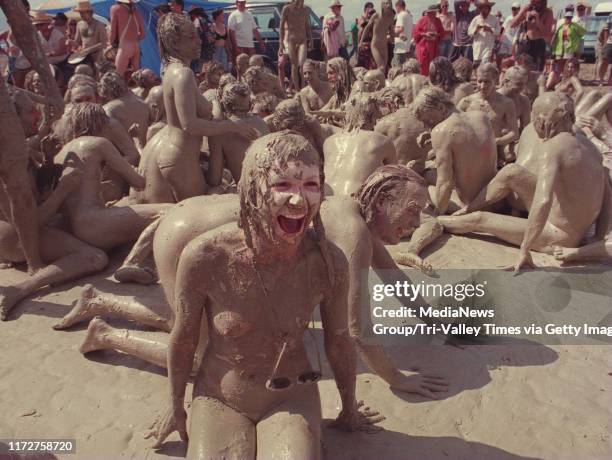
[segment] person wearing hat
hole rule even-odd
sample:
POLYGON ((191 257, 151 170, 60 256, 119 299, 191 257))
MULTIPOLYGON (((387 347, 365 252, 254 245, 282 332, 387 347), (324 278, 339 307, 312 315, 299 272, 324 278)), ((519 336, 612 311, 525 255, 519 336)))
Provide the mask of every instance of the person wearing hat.
POLYGON ((558 71, 562 74, 566 60, 576 58, 579 54, 581 41, 586 31, 582 25, 573 21, 574 14, 572 10, 566 10, 564 16, 564 23, 557 27, 553 38, 551 50, 556 60, 558 71))
POLYGON ((468 28, 468 33, 473 39, 473 61, 476 68, 480 62, 493 62, 495 42, 500 32, 500 25, 498 19, 494 16, 490 14, 492 6, 496 3, 488 0, 481 0, 477 5, 478 15, 474 17, 468 28))
POLYGON ((140 12, 134 5, 139 0, 117 0, 117 3, 110 8, 110 20, 111 24, 109 41, 109 45, 117 50, 115 61, 115 66, 119 74, 124 76, 128 67, 133 71, 140 69, 140 49, 139 42, 145 38, 145 28, 143 18, 140 12))
POLYGON ((344 58, 348 57, 346 50, 346 42, 345 23, 341 11, 343 6, 340 0, 333 0, 330 5, 330 12, 325 15, 323 21, 323 40, 325 47, 327 58, 329 59, 340 56, 344 58))
POLYGON ((65 61, 69 54, 67 49, 65 35, 61 33, 59 29, 53 27, 54 18, 51 16, 41 11, 36 11, 32 17, 32 21, 37 31, 43 50, 47 57, 47 61, 51 64, 56 65, 65 61))
POLYGON ((511 22, 518 13, 521 7, 519 2, 514 2, 511 6, 511 14, 503 22, 500 33, 500 46, 497 54, 503 59, 506 56, 515 55, 514 45, 515 43, 518 30, 518 27, 511 27, 511 22))
POLYGON ((419 62, 422 75, 429 76, 429 68, 431 61, 437 57, 439 52, 439 45, 444 36, 444 28, 441 21, 437 16, 438 8, 438 4, 432 4, 427 9, 425 15, 420 18, 413 30, 413 38, 416 44, 416 57, 419 62))
POLYGON ((470 10, 470 3, 466 0, 455 0, 454 5, 453 38, 453 47, 450 56, 450 60, 453 62, 462 56, 472 61, 472 37, 469 36, 467 32, 471 22, 477 13, 475 10, 470 10))
POLYGON ((234 54, 233 59, 235 60, 238 55, 244 53, 250 56, 255 54, 254 38, 256 38, 260 46, 261 51, 265 54, 265 44, 259 32, 257 24, 251 12, 246 9, 246 0, 236 0, 236 10, 231 13, 228 18, 228 23, 229 33, 234 54))
POLYGON ((75 38, 71 45, 76 49, 81 49, 88 48, 97 44, 101 44, 102 49, 91 54, 94 62, 98 63, 103 60, 103 49, 107 43, 107 37, 106 28, 104 24, 93 17, 93 9, 89 1, 79 1, 73 11, 78 12, 82 18, 77 24, 77 28, 75 38))

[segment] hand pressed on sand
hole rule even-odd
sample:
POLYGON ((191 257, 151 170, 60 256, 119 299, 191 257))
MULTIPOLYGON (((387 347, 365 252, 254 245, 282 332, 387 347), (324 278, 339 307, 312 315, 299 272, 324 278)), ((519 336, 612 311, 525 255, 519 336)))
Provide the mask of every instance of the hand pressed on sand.
POLYGON ((150 431, 145 435, 145 439, 148 439, 152 437, 156 439, 156 442, 153 447, 156 448, 160 448, 168 436, 175 431, 178 431, 182 441, 188 442, 188 435, 186 426, 187 414, 185 410, 182 406, 177 408, 170 406, 163 415, 157 417, 156 419, 150 427, 150 431))
POLYGON ((391 389, 405 392, 418 394, 425 397, 433 399, 438 399, 441 397, 437 393, 447 392, 449 385, 448 381, 445 377, 429 374, 421 374, 420 373, 407 376, 402 374, 402 377, 398 379, 398 381, 390 385, 391 389))
POLYGON ((363 431, 369 433, 375 433, 384 429, 376 424, 386 419, 377 411, 372 410, 368 407, 364 407, 364 401, 359 401, 353 410, 350 411, 342 410, 336 420, 330 424, 331 427, 347 431, 363 431))

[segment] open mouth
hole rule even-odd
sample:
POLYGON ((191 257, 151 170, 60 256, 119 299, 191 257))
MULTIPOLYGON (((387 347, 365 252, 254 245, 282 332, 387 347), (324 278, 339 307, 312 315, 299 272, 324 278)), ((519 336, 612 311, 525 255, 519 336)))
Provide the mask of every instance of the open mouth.
POLYGON ((286 234, 292 235, 297 234, 302 230, 305 220, 305 216, 298 218, 293 218, 284 216, 280 215, 282 216, 278 216, 277 220, 280 227, 286 234))

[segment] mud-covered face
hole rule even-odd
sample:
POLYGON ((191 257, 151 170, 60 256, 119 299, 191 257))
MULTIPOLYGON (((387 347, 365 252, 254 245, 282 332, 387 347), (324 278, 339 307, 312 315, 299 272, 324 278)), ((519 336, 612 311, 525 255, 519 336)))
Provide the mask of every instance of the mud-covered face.
POLYGON ((32 89, 34 93, 38 94, 42 94, 43 92, 43 88, 42 81, 40 76, 37 72, 33 77, 32 82, 32 89))
POLYGON ((373 92, 379 89, 379 80, 374 76, 368 75, 368 73, 366 73, 363 79, 362 87, 365 92, 373 92))
POLYGON ((312 81, 316 80, 316 72, 313 66, 309 65, 304 65, 303 68, 303 75, 304 81, 308 84, 312 81))
POLYGON ((327 65, 326 69, 328 81, 330 84, 335 85, 337 81, 338 75, 336 71, 331 65, 327 65))
POLYGON ((519 93, 523 91, 527 83, 527 76, 519 74, 514 74, 508 77, 506 84, 510 91, 515 93, 519 93))
POLYGON ((573 76, 577 73, 577 69, 575 63, 572 61, 567 61, 564 68, 564 74, 569 77, 573 76))
POLYGON ((96 96, 92 87, 81 85, 76 87, 71 90, 71 103, 94 102, 96 102, 96 96))
POLYGON ((268 205, 273 227, 273 233, 275 237, 285 242, 296 244, 302 240, 305 231, 320 208, 321 202, 320 179, 318 166, 305 164, 300 161, 289 161, 282 167, 275 168, 271 173, 269 178, 270 190, 270 200, 268 205))
POLYGON ((184 36, 185 52, 190 58, 195 59, 200 56, 202 43, 200 36, 193 25, 183 32, 184 36))
POLYGON ((477 78, 477 84, 480 92, 485 98, 491 95, 495 90, 495 81, 490 75, 486 74, 479 74, 477 78))
MULTIPOLYGON (((426 197, 424 191, 420 191, 417 193, 411 193, 406 191, 403 193, 399 192, 397 198, 387 198, 377 203, 377 208, 376 223, 374 227, 375 236, 387 244, 398 244, 403 236, 409 235, 413 233, 420 223, 420 215, 422 210, 426 204, 426 197)), ((411 186, 409 190, 414 190, 411 186)))

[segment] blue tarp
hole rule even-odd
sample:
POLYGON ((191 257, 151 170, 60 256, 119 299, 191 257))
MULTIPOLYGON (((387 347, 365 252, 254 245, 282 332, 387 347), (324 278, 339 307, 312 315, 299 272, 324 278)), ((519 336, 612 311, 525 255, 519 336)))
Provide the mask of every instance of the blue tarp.
MULTIPOLYGON (((159 5, 167 2, 156 0, 142 0, 135 5, 142 15, 147 29, 145 37, 140 43, 141 55, 141 67, 145 68, 149 68, 159 74, 160 70, 160 60, 156 35, 156 28, 158 17, 153 8, 159 5)), ((95 14, 110 20, 110 7, 116 3, 114 0, 91 0, 91 4, 95 14)), ((185 0, 185 10, 188 10, 190 6, 195 5, 201 7, 206 11, 232 6, 231 3, 214 2, 198 0, 195 1, 185 0)), ((66 7, 55 9, 44 9, 44 11, 52 14, 62 12, 66 12, 74 7, 66 7)), ((76 0, 73 3, 76 5, 76 0)))

